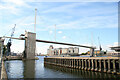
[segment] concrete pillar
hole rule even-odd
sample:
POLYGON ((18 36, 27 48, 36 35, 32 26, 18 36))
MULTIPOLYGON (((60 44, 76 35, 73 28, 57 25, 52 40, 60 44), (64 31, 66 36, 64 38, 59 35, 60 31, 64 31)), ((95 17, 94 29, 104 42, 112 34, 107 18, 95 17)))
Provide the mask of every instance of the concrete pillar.
POLYGON ((87 59, 85 59, 85 70, 87 70, 87 59))
POLYGON ((72 67, 72 60, 70 58, 70 67, 72 67))
POLYGON ((77 59, 77 68, 79 68, 79 59, 77 59))
POLYGON ((79 59, 79 69, 83 68, 81 66, 81 59, 79 59))
POLYGON ((101 70, 102 66, 101 68, 102 65, 102 62, 101 61, 103 60, 99 59, 99 69, 100 73, 102 69, 101 70))
POLYGON ((113 60, 113 72, 111 73, 116 73, 116 62, 114 58, 113 60))
POLYGON ((119 66, 119 70, 117 74, 120 74, 120 58, 118 61, 119 66))
POLYGON ((74 58, 74 68, 76 68, 76 61, 75 63, 76 60, 74 58))
POLYGON ((91 62, 92 60, 92 69, 91 69, 93 72, 94 68, 94 60, 92 58, 91 62))
POLYGON ((60 59, 60 67, 62 64, 62 59, 60 59))
POLYGON ((110 61, 110 59, 108 59, 108 71, 106 72, 111 73, 110 61))
POLYGON ((35 59, 35 55, 36 45, 36 33, 26 32, 25 35, 25 49, 24 58, 27 59, 35 59))
POLYGON ((74 65, 73 62, 74 64, 74 59, 72 59, 72 67, 73 69, 74 65))
POLYGON ((91 70, 90 58, 88 61, 88 70, 91 70))
POLYGON ((98 71, 98 61, 99 60, 95 59, 95 71, 98 71))
POLYGON ((84 59, 82 59, 82 69, 84 69, 84 59))
POLYGON ((106 61, 105 58, 103 64, 104 62, 104 72, 107 72, 106 67, 106 61))

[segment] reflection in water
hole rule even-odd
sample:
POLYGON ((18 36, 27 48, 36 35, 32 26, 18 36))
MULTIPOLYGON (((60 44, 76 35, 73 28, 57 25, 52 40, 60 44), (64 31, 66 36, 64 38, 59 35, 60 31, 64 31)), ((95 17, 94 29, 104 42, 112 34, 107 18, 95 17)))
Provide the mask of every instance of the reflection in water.
POLYGON ((57 66, 52 65, 48 64, 45 64, 44 67, 47 68, 52 69, 58 71, 60 71, 64 73, 72 74, 78 78, 115 78, 119 79, 120 77, 119 75, 110 74, 98 72, 89 71, 74 69, 68 68, 57 66))
POLYGON ((24 68, 24 73, 23 71, 24 78, 35 78, 35 60, 25 60, 24 62, 23 60, 24 68))
POLYGON ((15 61, 12 60, 10 61, 6 61, 5 64, 8 76, 8 78, 22 78, 23 77, 22 73, 23 75, 23 62, 20 60, 13 60, 15 61))

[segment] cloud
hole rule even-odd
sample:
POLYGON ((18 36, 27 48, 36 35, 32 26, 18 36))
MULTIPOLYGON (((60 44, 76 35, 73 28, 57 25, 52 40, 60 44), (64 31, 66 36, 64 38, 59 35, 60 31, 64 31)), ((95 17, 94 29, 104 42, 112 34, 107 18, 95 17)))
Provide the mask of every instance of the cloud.
POLYGON ((26 24, 22 24, 22 25, 27 26, 34 25, 36 23, 30 23, 26 24))
POLYGON ((2 2, 3 2, 16 5, 17 6, 18 6, 31 7, 23 0, 2 0, 2 2))
POLYGON ((61 37, 64 39, 66 39, 66 36, 61 37))
POLYGON ((61 32, 63 31, 58 31, 59 34, 63 33, 61 32))
POLYGON ((54 33, 52 32, 54 31, 49 31, 50 34, 54 33))
POLYGON ((87 5, 89 3, 71 3, 73 4, 64 5, 56 7, 43 11, 42 13, 46 13, 55 12, 53 13, 58 12, 67 12, 72 11, 69 9, 72 9, 81 5, 82 6, 83 5, 87 5))

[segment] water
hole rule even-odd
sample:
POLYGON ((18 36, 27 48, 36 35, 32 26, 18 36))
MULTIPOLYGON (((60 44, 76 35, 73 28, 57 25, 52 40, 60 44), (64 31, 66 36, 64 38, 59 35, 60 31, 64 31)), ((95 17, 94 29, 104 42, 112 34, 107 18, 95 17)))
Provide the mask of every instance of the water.
POLYGON ((6 66, 8 77, 9 78, 113 78, 120 79, 120 75, 109 74, 105 73, 95 72, 89 71, 79 70, 68 68, 61 67, 50 65, 44 65, 44 56, 39 56, 39 60, 25 60, 27 61, 16 60, 6 61, 6 66))

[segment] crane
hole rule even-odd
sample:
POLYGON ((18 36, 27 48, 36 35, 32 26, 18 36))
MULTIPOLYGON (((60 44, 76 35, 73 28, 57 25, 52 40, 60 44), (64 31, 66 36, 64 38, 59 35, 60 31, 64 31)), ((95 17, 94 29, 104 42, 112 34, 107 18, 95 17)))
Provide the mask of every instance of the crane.
POLYGON ((7 47, 7 55, 8 57, 11 53, 11 49, 10 48, 12 44, 12 38, 14 35, 14 30, 15 32, 16 23, 13 29, 12 27, 12 31, 10 39, 8 40, 7 47))

